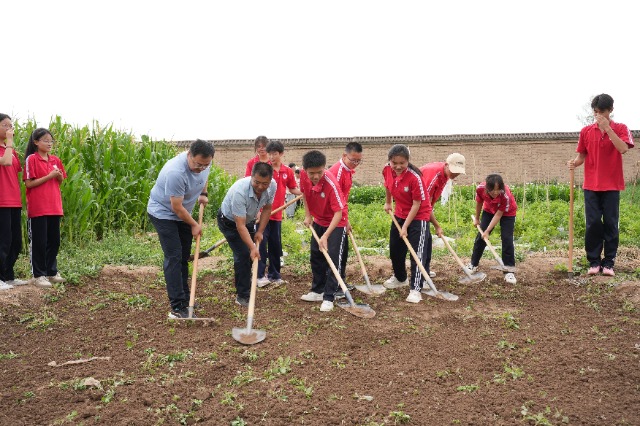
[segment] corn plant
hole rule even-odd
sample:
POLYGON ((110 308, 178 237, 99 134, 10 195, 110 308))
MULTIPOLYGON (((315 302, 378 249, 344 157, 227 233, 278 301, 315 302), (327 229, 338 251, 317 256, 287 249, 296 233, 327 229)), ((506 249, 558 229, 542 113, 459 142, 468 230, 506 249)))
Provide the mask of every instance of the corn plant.
MULTIPOLYGON (((86 242, 103 239, 107 234, 119 231, 135 233, 150 229, 146 209, 150 192, 161 169, 167 161, 177 154, 177 149, 174 145, 161 141, 154 141, 143 135, 140 141, 136 141, 131 133, 115 130, 112 125, 102 126, 96 121, 91 126, 75 127, 65 122, 58 116, 51 120, 49 128, 56 142, 53 153, 61 159, 68 176, 61 186, 64 214, 61 226, 62 241, 82 245, 86 242)), ((225 171, 213 166, 209 181, 210 205, 208 215, 212 217, 233 180, 225 171)), ((19 152, 24 152, 29 136, 36 126, 34 119, 22 124, 16 122, 16 144, 19 152)), ((22 226, 25 233, 23 237, 27 241, 26 226, 22 226)))

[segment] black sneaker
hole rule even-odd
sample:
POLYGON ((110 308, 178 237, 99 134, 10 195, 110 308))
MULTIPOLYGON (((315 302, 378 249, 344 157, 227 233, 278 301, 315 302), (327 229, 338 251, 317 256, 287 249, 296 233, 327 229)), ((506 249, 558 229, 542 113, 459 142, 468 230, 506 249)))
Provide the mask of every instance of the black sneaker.
MULTIPOLYGON (((168 318, 173 319, 180 319, 189 318, 189 312, 188 308, 181 308, 183 309, 169 311, 168 318)), ((191 317, 192 318, 197 318, 195 311, 191 317)))
POLYGON ((235 302, 239 305, 243 306, 244 307, 248 307, 249 305, 249 300, 250 299, 237 296, 235 302))
POLYGON ((340 299, 345 298, 345 293, 341 290, 334 293, 334 299, 340 299))

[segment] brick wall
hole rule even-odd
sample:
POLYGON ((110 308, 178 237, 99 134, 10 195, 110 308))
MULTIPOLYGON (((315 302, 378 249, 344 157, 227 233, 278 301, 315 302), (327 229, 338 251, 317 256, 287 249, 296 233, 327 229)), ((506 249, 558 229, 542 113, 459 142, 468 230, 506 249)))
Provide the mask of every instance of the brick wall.
MULTIPOLYGON (((456 183, 469 184, 478 182, 491 173, 500 173, 508 184, 537 181, 542 182, 553 181, 568 182, 569 174, 565 164, 568 159, 574 158, 578 133, 492 135, 465 135, 412 137, 340 138, 292 140, 280 139, 285 145, 285 163, 294 162, 300 166, 302 155, 312 149, 318 149, 327 155, 329 166, 339 160, 346 144, 354 139, 363 145, 363 162, 356 170, 353 181, 360 184, 381 184, 381 171, 387 160, 388 149, 395 143, 405 143, 411 150, 411 162, 419 167, 428 162, 444 161, 451 152, 461 152, 467 159, 466 176, 462 175, 456 179, 456 183)), ((243 176, 247 160, 253 156, 253 140, 236 141, 212 141, 216 146, 215 163, 234 175, 243 176)), ((625 179, 629 182, 640 176, 640 147, 636 147, 623 155, 625 179)), ((576 183, 582 183, 582 166, 576 172, 576 183)), ((640 131, 633 131, 634 141, 640 140, 640 131)), ((186 146, 190 141, 176 143, 186 146)))

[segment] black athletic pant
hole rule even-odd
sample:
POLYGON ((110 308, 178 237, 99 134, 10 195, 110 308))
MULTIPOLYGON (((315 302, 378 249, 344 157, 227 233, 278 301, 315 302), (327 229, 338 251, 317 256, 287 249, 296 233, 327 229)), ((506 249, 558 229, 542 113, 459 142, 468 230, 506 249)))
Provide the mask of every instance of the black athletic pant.
MULTIPOLYGON (((516 216, 505 216, 503 215, 500 220, 502 251, 502 259, 505 266, 515 266, 514 231, 516 216)), ((472 265, 478 266, 481 258, 486 247, 486 243, 478 231, 474 244, 471 260, 472 265)), ((481 229, 486 230, 494 216, 495 215, 483 210, 481 216, 481 220, 480 225, 481 229)))
POLYGON ((37 278, 43 276, 54 276, 58 273, 57 264, 57 255, 59 251, 60 243, 60 226, 61 216, 41 216, 28 219, 28 232, 30 240, 30 248, 32 272, 33 277, 37 278))
POLYGON ((345 236, 343 240, 342 255, 340 267, 339 269, 341 277, 346 284, 346 269, 348 257, 349 243, 349 238, 348 234, 345 234, 345 236))
MULTIPOLYGON (((312 235, 311 241, 310 254, 310 260, 313 277, 311 291, 317 293, 324 293, 323 300, 334 301, 334 295, 339 286, 338 282, 333 272, 324 255, 320 250, 317 242, 312 235)), ((327 241, 329 256, 338 271, 340 269, 343 245, 343 240, 346 238, 345 227, 336 227, 332 232, 327 241)), ((313 226, 320 239, 328 228, 319 225, 313 221, 313 226)))
POLYGON ((182 221, 159 219, 151 215, 148 216, 157 231, 159 239, 164 255, 163 269, 166 283, 167 292, 172 310, 179 310, 188 307, 190 298, 188 264, 193 239, 190 226, 182 221))
POLYGON ((614 265, 619 243, 619 211, 620 191, 598 191, 584 190, 586 228, 585 231, 585 247, 587 258, 591 266, 613 267, 614 265), (601 261, 601 256, 604 247, 604 257, 601 261))
MULTIPOLYGON (((421 262, 427 272, 429 271, 430 258, 427 257, 430 252, 427 248, 427 242, 430 234, 429 221, 418 220, 414 220, 408 225, 407 236, 408 240, 421 262)), ((390 244, 389 242, 390 255, 394 276, 401 282, 407 280, 406 263, 406 259, 408 248, 395 225, 396 224, 392 224, 390 230, 390 244)), ((414 256, 410 256, 411 272, 410 288, 417 291, 421 291, 424 278, 413 257, 414 256)), ((401 228, 404 224, 405 220, 395 216, 401 228)))
POLYGON ((274 220, 270 220, 265 228, 263 232, 263 239, 259 247, 261 260, 259 260, 258 269, 258 278, 265 277, 265 270, 267 270, 267 278, 274 280, 281 279, 281 260, 282 252, 281 229, 281 221, 274 220), (267 268, 267 259, 268 261, 268 271, 267 268))
POLYGON ((21 207, 0 207, 0 281, 10 281, 15 279, 14 266, 17 259, 22 248, 21 207))
MULTIPOLYGON (((250 295, 252 274, 252 262, 249 248, 241 238, 236 226, 236 222, 223 216, 219 210, 217 217, 218 227, 226 239, 233 253, 234 263, 234 273, 237 297, 249 300, 250 295)), ((245 224, 252 240, 255 235, 255 222, 245 224)))

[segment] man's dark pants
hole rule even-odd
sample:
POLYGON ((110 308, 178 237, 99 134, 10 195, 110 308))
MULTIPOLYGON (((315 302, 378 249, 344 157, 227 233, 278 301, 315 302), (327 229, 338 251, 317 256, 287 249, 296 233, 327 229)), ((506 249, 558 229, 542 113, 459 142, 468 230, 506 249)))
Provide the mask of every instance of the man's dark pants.
POLYGON ((163 269, 165 278, 168 296, 172 310, 179 310, 188 307, 189 303, 189 282, 188 263, 191 250, 192 239, 191 227, 184 222, 180 221, 161 219, 148 215, 158 234, 159 239, 164 255, 163 269))
MULTIPOLYGON (((236 291, 239 298, 248 300, 250 296, 252 267, 252 262, 249 248, 241 238, 236 226, 236 222, 225 217, 218 210, 217 220, 219 228, 233 252, 234 264, 234 271, 236 291)), ((246 223, 246 227, 253 241, 255 233, 255 222, 246 223)))

